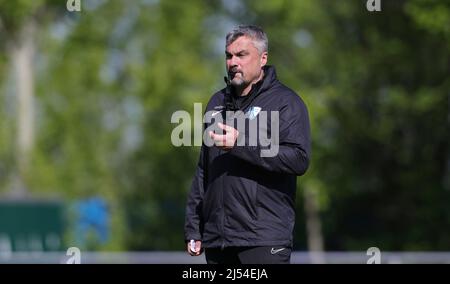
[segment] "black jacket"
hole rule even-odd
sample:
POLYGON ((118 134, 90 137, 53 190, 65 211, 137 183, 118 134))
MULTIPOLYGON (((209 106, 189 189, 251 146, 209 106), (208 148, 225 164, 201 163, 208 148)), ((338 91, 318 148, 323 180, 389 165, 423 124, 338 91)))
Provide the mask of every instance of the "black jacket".
MULTIPOLYGON (((258 107, 263 111, 279 111, 279 151, 275 157, 261 157, 262 145, 252 146, 235 146, 231 151, 224 151, 214 146, 210 147, 203 144, 198 165, 187 202, 185 226, 185 240, 202 240, 202 247, 257 246, 292 246, 293 230, 295 219, 295 210, 296 177, 304 174, 308 168, 310 153, 310 129, 307 108, 298 95, 278 81, 274 67, 266 65, 264 78, 253 87, 246 99, 239 102, 233 97, 231 85, 213 95, 207 106, 206 111, 215 110, 225 117, 225 110, 233 110, 239 107, 248 115, 252 107, 258 107)), ((244 133, 240 133, 239 138, 248 138, 249 132, 246 126, 244 133)), ((260 119, 257 114, 253 119, 260 119)), ((267 123, 269 129, 271 119, 267 123)), ((206 123, 205 128, 211 125, 206 123)))

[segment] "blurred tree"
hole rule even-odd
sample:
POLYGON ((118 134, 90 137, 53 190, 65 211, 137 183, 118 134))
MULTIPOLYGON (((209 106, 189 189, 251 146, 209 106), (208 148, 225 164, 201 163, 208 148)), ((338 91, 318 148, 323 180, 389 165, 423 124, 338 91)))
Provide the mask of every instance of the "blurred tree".
MULTIPOLYGON (((330 250, 363 250, 374 245, 386 250, 427 249, 448 249, 450 212, 446 203, 450 196, 448 179, 449 173, 448 131, 449 69, 449 4, 441 1, 383 1, 382 12, 371 13, 366 10, 364 1, 279 1, 238 2, 244 6, 239 13, 232 14, 237 22, 254 23, 263 26, 269 34, 270 61, 276 65, 282 81, 300 93, 310 109, 313 137, 313 160, 306 176, 300 179, 299 186, 305 193, 299 200, 307 199, 305 207, 299 202, 299 213, 306 209, 309 249, 320 249, 320 224, 314 211, 314 204, 318 204, 324 221, 325 248, 330 250)), ((296 247, 304 248, 304 227, 296 226, 296 247)))
POLYGON ((19 175, 32 193, 43 195, 59 195, 71 200, 100 196, 108 202, 112 220, 111 242, 96 249, 122 249, 145 250, 184 249, 183 236, 184 206, 198 156, 198 147, 175 148, 169 139, 174 125, 169 122, 173 111, 184 109, 193 112, 193 102, 207 102, 212 93, 224 86, 220 74, 224 70, 223 53, 225 33, 237 23, 251 23, 261 25, 269 35, 270 64, 276 65, 280 79, 302 96, 309 108, 313 135, 313 158, 309 172, 299 180, 298 213, 294 249, 360 250, 376 245, 382 250, 433 249, 449 250, 450 212, 446 202, 450 199, 449 148, 449 34, 450 8, 448 2, 416 0, 382 1, 382 12, 371 13, 366 10, 366 1, 291 0, 231 1, 82 1, 82 12, 68 13, 64 1, 0 1, 0 58, 0 188, 8 187, 4 180, 19 168, 19 156, 26 160, 29 170, 19 175), (29 110, 23 111, 27 125, 35 125, 35 135, 29 133, 21 155, 16 155, 16 120, 12 93, 20 89, 27 93, 29 110), (8 73, 14 65, 24 64, 15 77, 8 73), (23 36, 28 28, 34 28, 31 37, 23 36), (30 80, 20 78, 35 78, 35 88, 30 80))
POLYGON ((449 248, 447 240, 450 236, 450 211, 446 203, 450 196, 449 185, 444 183, 448 170, 448 105, 449 75, 449 39, 444 32, 449 28, 442 28, 441 23, 448 23, 450 18, 439 17, 436 26, 440 27, 432 32, 417 24, 408 11, 415 11, 415 18, 421 18, 431 10, 450 15, 450 2, 444 5, 439 1, 427 2, 427 9, 414 9, 424 1, 383 1, 383 12, 372 14, 349 2, 339 4, 324 1, 323 5, 328 17, 333 23, 331 27, 334 37, 332 42, 321 42, 323 65, 327 67, 325 84, 334 89, 327 100, 330 113, 335 119, 335 125, 326 130, 332 133, 331 142, 319 155, 320 176, 327 184, 330 203, 324 217, 328 246, 332 249, 363 250, 371 246, 378 246, 383 250, 445 250, 449 248))
POLYGON ((212 8, 198 0, 185 5, 170 1, 157 2, 141 1, 131 3, 117 2, 95 5, 83 5, 81 13, 69 13, 47 30, 40 43, 45 51, 42 55, 43 68, 47 72, 39 78, 39 135, 37 139, 38 146, 33 157, 33 174, 30 178, 39 192, 55 193, 62 189, 61 194, 73 200, 99 194, 107 199, 112 211, 113 239, 105 248, 154 249, 183 249, 182 233, 184 218, 184 204, 197 157, 198 149, 178 149, 171 145, 170 134, 174 126, 169 122, 173 112, 180 109, 193 111, 193 102, 206 101, 214 90, 211 86, 221 79, 210 68, 218 68, 216 57, 211 61, 211 47, 215 42, 203 35, 208 34, 207 15, 212 8), (180 13, 184 16, 175 19, 171 16, 180 13))
POLYGON ((213 13, 214 3, 206 5, 204 1, 177 2, 173 1, 162 1, 148 9, 143 9, 139 16, 136 28, 143 42, 142 64, 135 66, 131 71, 138 96, 134 99, 144 106, 141 126, 143 131, 142 142, 136 150, 124 163, 126 186, 127 190, 122 195, 127 214, 128 225, 127 244, 131 249, 179 249, 184 249, 183 232, 185 202, 195 168, 199 147, 194 147, 190 149, 173 147, 170 139, 171 132, 175 125, 170 123, 172 113, 178 110, 187 110, 193 115, 193 102, 206 102, 215 90, 211 87, 220 79, 220 70, 216 62, 219 58, 210 56, 213 44, 210 27, 206 24, 208 15, 213 13), (147 17, 150 12, 153 17, 147 17))
POLYGON ((0 46, 1 49, 6 49, 7 58, 10 62, 15 75, 13 88, 16 94, 17 102, 17 122, 15 150, 16 164, 15 173, 8 177, 12 179, 11 191, 10 194, 17 197, 23 197, 27 192, 27 186, 25 182, 25 177, 28 173, 30 164, 29 157, 32 150, 34 142, 34 108, 33 104, 34 92, 34 87, 33 60, 35 49, 35 40, 34 35, 39 27, 49 16, 57 1, 53 0, 46 1, 42 0, 38 1, 31 1, 21 0, 13 2, 1 0, 0 3, 0 37, 6 39, 1 41, 0 46))
MULTIPOLYGON (((119 195, 121 191, 118 175, 122 170, 121 161, 125 153, 122 148, 122 132, 127 124, 125 106, 126 81, 122 69, 122 60, 127 53, 128 30, 121 30, 124 21, 128 21, 130 9, 139 9, 135 4, 129 6, 123 1, 106 2, 84 1, 81 12, 63 11, 61 17, 40 34, 39 44, 42 50, 38 60, 39 64, 37 107, 38 121, 36 147, 32 157, 33 172, 28 177, 36 193, 63 197, 69 202, 88 199, 94 196, 99 196, 108 204, 111 217, 110 228, 112 237, 107 244, 97 244, 88 249, 123 249, 123 211, 119 203, 119 195)), ((68 233, 66 243, 77 243, 72 229, 68 233)), ((78 213, 69 211, 71 218, 78 213)))

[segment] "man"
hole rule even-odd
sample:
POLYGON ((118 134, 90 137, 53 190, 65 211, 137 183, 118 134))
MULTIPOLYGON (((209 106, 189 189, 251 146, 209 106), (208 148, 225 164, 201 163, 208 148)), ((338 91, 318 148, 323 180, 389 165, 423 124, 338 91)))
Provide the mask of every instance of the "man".
MULTIPOLYGON (((185 226, 185 238, 188 253, 194 256, 200 255, 204 249, 206 258, 208 264, 225 263, 256 264, 261 263, 290 263, 295 215, 295 207, 296 177, 304 174, 308 168, 310 152, 310 131, 308 114, 305 104, 296 93, 279 82, 273 66, 266 66, 268 58, 268 40, 263 30, 255 26, 239 26, 226 36, 226 66, 228 75, 225 79, 227 86, 212 96, 206 108, 207 113, 212 112, 209 118, 224 118, 226 123, 216 123, 222 131, 209 131, 209 137, 213 145, 203 144, 198 165, 187 202, 185 226), (260 133, 262 129, 279 138, 276 155, 262 155, 263 146, 260 141, 255 145, 250 145, 251 133, 260 133), (243 113, 246 127, 243 131, 233 125, 233 113, 243 113), (262 119, 263 112, 275 114, 270 123, 262 119), (270 129, 274 120, 279 123, 277 131, 270 129), (256 120, 260 124, 257 132, 251 126, 256 120)), ((209 129, 216 122, 211 121, 204 126, 209 129)))

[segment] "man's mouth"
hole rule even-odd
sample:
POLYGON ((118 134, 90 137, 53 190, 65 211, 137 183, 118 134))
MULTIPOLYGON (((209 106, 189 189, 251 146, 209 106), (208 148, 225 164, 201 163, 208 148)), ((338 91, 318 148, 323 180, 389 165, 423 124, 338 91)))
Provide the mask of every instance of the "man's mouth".
POLYGON ((231 71, 230 73, 229 71, 229 77, 231 81, 237 74, 240 74, 242 78, 242 73, 238 71, 239 72, 235 72, 231 71))

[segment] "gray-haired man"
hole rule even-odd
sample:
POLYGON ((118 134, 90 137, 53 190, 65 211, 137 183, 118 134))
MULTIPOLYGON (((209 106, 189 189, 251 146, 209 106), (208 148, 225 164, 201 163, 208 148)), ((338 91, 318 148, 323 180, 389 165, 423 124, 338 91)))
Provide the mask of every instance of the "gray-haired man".
POLYGON ((223 131, 209 133, 213 146, 203 145, 186 207, 185 238, 188 253, 197 257, 204 249, 207 262, 212 264, 217 263, 289 263, 292 247, 295 210, 296 177, 304 174, 308 168, 310 153, 310 131, 308 114, 306 106, 298 95, 278 81, 274 66, 266 66, 268 58, 268 43, 267 36, 261 28, 254 26, 239 26, 226 36, 226 66, 227 70, 226 87, 213 95, 206 108, 206 112, 221 113, 205 123, 205 129, 215 124, 223 131), (278 135, 277 155, 267 157, 260 154, 266 145, 249 143, 250 133, 257 131, 250 126, 262 124, 268 135, 278 135), (279 119, 277 133, 272 132, 270 120, 261 120, 262 112, 275 113, 279 119), (246 126, 244 130, 238 131, 233 123, 233 114, 239 112, 245 114, 246 126))

